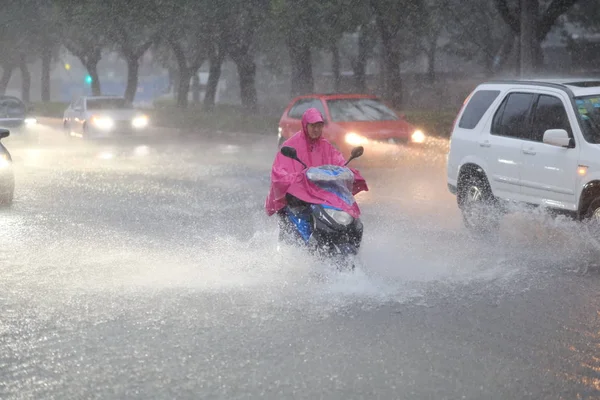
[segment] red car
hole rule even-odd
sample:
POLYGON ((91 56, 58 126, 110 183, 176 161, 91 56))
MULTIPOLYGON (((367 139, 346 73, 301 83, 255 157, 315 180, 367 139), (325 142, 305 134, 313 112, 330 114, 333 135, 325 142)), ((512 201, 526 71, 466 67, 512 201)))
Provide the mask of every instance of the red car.
POLYGON ((316 94, 299 96, 293 99, 286 108, 279 123, 278 143, 279 147, 290 137, 301 129, 301 119, 304 112, 309 108, 313 107, 319 109, 325 119, 325 125, 323 131, 324 137, 340 150, 347 157, 352 148, 359 145, 366 147, 370 144, 383 143, 399 144, 422 143, 426 140, 423 132, 412 125, 402 116, 397 114, 374 95, 360 94, 316 94))

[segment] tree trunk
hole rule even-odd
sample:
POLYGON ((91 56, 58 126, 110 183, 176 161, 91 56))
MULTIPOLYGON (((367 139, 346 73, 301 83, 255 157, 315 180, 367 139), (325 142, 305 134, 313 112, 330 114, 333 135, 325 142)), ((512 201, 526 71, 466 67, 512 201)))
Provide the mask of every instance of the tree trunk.
POLYGON ((515 39, 515 57, 514 74, 518 76, 521 76, 521 56, 522 58, 521 50, 522 46, 521 42, 521 38, 520 33, 515 39))
POLYGON ((180 65, 179 72, 179 77, 177 95, 177 107, 184 109, 188 107, 191 75, 192 75, 190 69, 186 66, 180 65))
POLYGON ((386 53, 384 57, 385 61, 385 73, 386 79, 385 92, 385 96, 395 108, 400 109, 403 104, 403 85, 399 63, 399 56, 397 52, 392 50, 388 53, 386 53))
POLYGON ((99 79, 97 66, 100 59, 90 59, 85 61, 84 65, 92 79, 91 87, 93 96, 101 96, 101 88, 99 79))
POLYGON ((3 71, 2 77, 0 79, 0 94, 3 95, 5 94, 13 72, 14 70, 14 66, 9 64, 4 64, 6 65, 2 65, 3 71))
POLYGON ((23 55, 20 60, 19 67, 21 75, 22 101, 26 103, 30 103, 31 83, 31 75, 27 64, 26 57, 23 55))
POLYGON ((198 105, 200 102, 200 81, 198 73, 198 71, 196 71, 192 76, 192 88, 193 104, 198 105))
POLYGON ((253 57, 249 54, 244 54, 236 63, 238 71, 240 87, 240 94, 242 105, 247 111, 254 112, 258 112, 258 103, 255 83, 256 67, 253 57))
POLYGON ((355 78, 355 87, 358 92, 366 92, 366 68, 368 59, 370 52, 369 45, 370 43, 369 32, 365 25, 360 30, 359 36, 358 47, 358 55, 353 65, 353 70, 355 78))
POLYGON ((489 75, 499 72, 505 68, 508 61, 511 57, 515 44, 515 37, 511 30, 507 36, 506 36, 494 58, 488 61, 487 70, 489 75))
POLYGON ((432 84, 436 81, 436 75, 435 68, 437 51, 438 33, 436 32, 430 41, 427 53, 428 65, 428 69, 427 74, 429 83, 432 84))
POLYGON ((175 73, 173 68, 169 67, 170 68, 167 68, 169 84, 168 85, 168 92, 173 91, 176 86, 175 80, 176 81, 175 77, 175 73))
POLYGON ((535 40, 533 46, 534 46, 533 53, 533 65, 534 71, 541 71, 544 66, 544 57, 543 52, 540 41, 535 40))
POLYGON ((204 106, 205 110, 212 111, 215 105, 216 95, 221 74, 224 55, 220 48, 211 55, 210 61, 209 74, 204 100, 204 106))
POLYGON ((339 47, 336 40, 331 46, 332 60, 332 70, 334 81, 334 91, 339 93, 341 89, 341 63, 339 47))
POLYGON ((52 46, 45 46, 42 52, 42 58, 41 91, 41 98, 42 102, 48 102, 51 100, 50 89, 50 78, 52 55, 52 46))
POLYGON ((380 28, 383 50, 383 57, 385 78, 384 93, 385 98, 390 102, 392 106, 398 109, 402 108, 403 94, 402 92, 403 88, 400 70, 400 58, 398 52, 394 49, 392 36, 385 25, 383 21, 380 21, 380 28))
POLYGON ((127 82, 124 97, 129 103, 134 101, 138 86, 139 74, 139 59, 134 55, 130 55, 126 57, 127 67, 127 82))
POLYGON ((292 75, 291 78, 291 96, 294 97, 300 95, 312 93, 314 90, 314 83, 312 69, 311 52, 310 45, 298 42, 297 38, 293 37, 288 39, 288 47, 290 55, 292 75))
POLYGON ((173 92, 173 100, 177 101, 178 95, 180 76, 179 68, 174 68, 170 69, 171 73, 170 72, 171 78, 171 89, 173 92))
POLYGON ((520 76, 522 77, 532 74, 534 71, 534 63, 536 43, 536 31, 538 8, 539 7, 538 0, 520 0, 521 7, 520 24, 520 76))

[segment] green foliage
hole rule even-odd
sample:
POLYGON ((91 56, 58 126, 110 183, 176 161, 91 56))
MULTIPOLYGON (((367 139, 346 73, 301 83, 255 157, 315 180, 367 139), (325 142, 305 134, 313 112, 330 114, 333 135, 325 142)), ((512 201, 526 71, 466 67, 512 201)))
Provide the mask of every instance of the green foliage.
POLYGON ((443 45, 443 50, 462 57, 466 60, 477 60, 485 65, 491 62, 506 36, 511 34, 508 27, 502 22, 501 17, 496 7, 490 1, 472 0, 445 0, 447 4, 443 9, 445 24, 449 39, 443 45))
POLYGON ((158 10, 159 4, 157 1, 137 0, 129 0, 126 2, 119 0, 104 0, 101 2, 97 2, 95 9, 96 16, 99 22, 103 25, 109 45, 121 53, 125 58, 136 59, 142 56, 154 40, 159 31, 158 24, 160 17, 158 10))
POLYGON ((580 28, 591 33, 600 33, 600 1, 596 0, 580 0, 574 6, 566 15, 566 19, 580 28))
POLYGON ((56 24, 59 30, 62 43, 70 52, 79 57, 99 57, 102 49, 110 45, 108 33, 102 16, 106 15, 101 5, 103 3, 92 0, 78 0, 76 3, 69 0, 55 0, 55 8, 56 24))
POLYGON ((34 113, 36 117, 62 118, 64 111, 68 107, 69 103, 57 102, 40 102, 36 103, 33 103, 34 109, 34 113))
POLYGON ((424 0, 370 0, 371 7, 378 21, 380 34, 388 37, 394 50, 405 59, 411 59, 420 52, 423 36, 427 33, 428 19, 427 8, 424 0))
POLYGON ((43 48, 47 46, 56 47, 57 37, 57 31, 53 23, 53 3, 48 0, 22 0, 18 1, 5 1, 0 14, 0 51, 2 55, 0 62, 4 65, 13 65, 18 64, 22 56, 26 56, 28 61, 33 61, 40 53, 43 48))
POLYGON ((451 132, 453 123, 458 111, 451 111, 453 110, 444 111, 409 110, 404 113, 407 120, 412 124, 424 130, 429 136, 444 137, 449 137, 451 132))
POLYGON ((177 108, 171 105, 164 105, 148 111, 149 116, 155 125, 164 127, 181 129, 193 132, 199 129, 208 132, 214 132, 218 131, 229 132, 258 133, 276 135, 279 118, 273 116, 263 115, 256 113, 248 113, 243 107, 219 105, 213 111, 208 112, 200 108, 193 108, 183 109, 177 108))

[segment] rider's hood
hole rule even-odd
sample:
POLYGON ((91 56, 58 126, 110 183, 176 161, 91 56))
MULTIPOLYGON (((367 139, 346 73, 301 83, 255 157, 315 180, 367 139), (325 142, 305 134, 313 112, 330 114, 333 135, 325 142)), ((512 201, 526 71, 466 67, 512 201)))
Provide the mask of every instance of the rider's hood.
POLYGON ((315 108, 310 108, 305 111, 302 117, 302 131, 304 134, 306 139, 310 141, 316 141, 310 138, 308 131, 307 125, 316 123, 320 122, 324 122, 323 116, 319 110, 315 108))

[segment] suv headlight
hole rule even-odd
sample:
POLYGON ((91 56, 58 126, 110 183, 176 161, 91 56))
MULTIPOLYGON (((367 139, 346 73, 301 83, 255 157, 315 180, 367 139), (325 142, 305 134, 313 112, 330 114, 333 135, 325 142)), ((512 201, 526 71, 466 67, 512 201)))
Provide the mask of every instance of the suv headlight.
POLYGON ((338 224, 346 226, 350 224, 354 219, 351 215, 343 211, 331 209, 324 209, 327 214, 335 220, 338 224))

